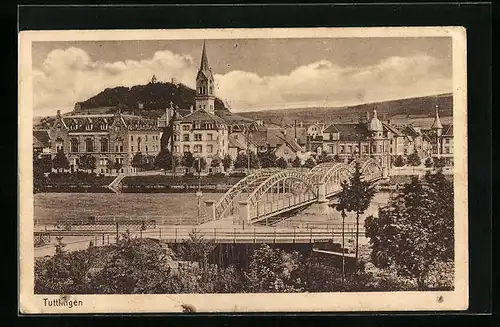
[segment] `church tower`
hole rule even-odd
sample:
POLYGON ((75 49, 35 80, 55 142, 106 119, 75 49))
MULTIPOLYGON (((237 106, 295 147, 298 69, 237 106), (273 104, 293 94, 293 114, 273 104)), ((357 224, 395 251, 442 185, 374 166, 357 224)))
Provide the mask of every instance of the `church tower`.
POLYGON ((199 110, 201 109, 213 114, 215 113, 215 107, 214 84, 214 78, 210 67, 208 61, 206 50, 205 42, 203 42, 202 56, 201 61, 200 67, 197 76, 196 81, 196 85, 195 110, 199 110))

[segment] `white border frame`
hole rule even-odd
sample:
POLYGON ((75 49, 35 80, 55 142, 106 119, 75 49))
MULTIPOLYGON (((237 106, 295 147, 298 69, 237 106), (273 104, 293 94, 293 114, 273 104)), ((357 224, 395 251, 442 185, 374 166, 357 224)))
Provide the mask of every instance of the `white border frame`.
POLYGON ((199 312, 269 312, 376 311, 419 311, 464 310, 468 308, 468 238, 467 133, 466 32, 463 27, 379 27, 373 28, 300 28, 278 29, 199 29, 173 30, 115 30, 24 31, 19 34, 19 109, 18 120, 19 172, 19 272, 20 312, 25 314, 44 313, 149 313, 182 312, 182 303, 191 304, 199 312), (34 295, 34 272, 32 148, 33 109, 32 70, 32 42, 53 41, 77 41, 134 40, 266 38, 330 38, 388 37, 452 37, 453 81, 454 166, 455 208, 455 290, 439 292, 368 292, 273 294, 186 294, 164 295, 72 295, 68 298, 84 301, 81 307, 47 307, 43 305, 43 298, 56 299, 57 295, 34 295))

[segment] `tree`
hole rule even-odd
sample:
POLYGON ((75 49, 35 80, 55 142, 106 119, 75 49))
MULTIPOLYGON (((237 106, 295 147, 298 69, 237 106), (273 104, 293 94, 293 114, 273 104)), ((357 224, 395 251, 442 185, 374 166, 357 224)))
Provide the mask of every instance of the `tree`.
POLYGON ((313 158, 309 158, 305 161, 304 166, 304 167, 308 168, 312 168, 317 165, 315 160, 313 158))
MULTIPOLYGON (((243 169, 248 168, 248 164, 249 162, 248 157, 245 153, 241 152, 237 155, 235 162, 234 160, 234 168, 237 169, 243 169)), ((251 165, 251 162, 250 163, 251 165)))
POLYGON ((288 162, 282 157, 281 157, 276 160, 276 166, 282 169, 286 169, 288 166, 288 162))
POLYGON ((188 151, 189 152, 184 152, 183 156, 181 160, 181 165, 187 168, 192 168, 194 163, 194 157, 192 153, 188 151))
POLYGON ((52 160, 52 167, 58 171, 59 172, 60 172, 64 169, 69 169, 69 162, 66 156, 63 151, 58 151, 55 156, 52 160))
POLYGON ((257 169, 261 167, 259 159, 257 155, 253 151, 249 151, 250 163, 250 168, 253 169, 257 169))
POLYGON ((341 163, 339 162, 343 162, 342 161, 338 154, 334 154, 336 155, 333 157, 334 162, 341 163))
POLYGON ((222 160, 217 157, 216 157, 212 159, 211 163, 211 167, 214 168, 215 171, 218 172, 222 162, 222 160))
POLYGON ((365 221, 366 235, 370 240, 372 247, 372 261, 376 267, 389 270, 394 270, 398 275, 415 279, 419 290, 426 290, 428 285, 427 278, 443 263, 452 263, 454 257, 453 226, 453 184, 447 181, 441 173, 427 174, 422 183, 417 177, 413 177, 410 183, 406 184, 398 196, 390 200, 389 204, 379 210, 379 214, 377 218, 370 216, 365 221))
POLYGON ((222 160, 222 163, 225 171, 227 171, 231 166, 233 161, 230 155, 228 154, 226 154, 222 160))
POLYGON ((416 167, 421 165, 421 160, 417 152, 414 152, 410 154, 407 159, 407 163, 412 166, 416 167))
POLYGON ((433 162, 432 158, 428 157, 425 161, 424 164, 426 168, 430 168, 433 167, 433 162))
POLYGON ((296 168, 300 168, 302 165, 301 160, 297 155, 294 160, 292 162, 292 166, 296 168))
POLYGON ((194 159, 192 168, 193 167, 196 171, 196 172, 200 173, 202 171, 206 168, 206 160, 202 157, 197 157, 195 158, 194 159))
POLYGON ((202 269, 206 269, 208 266, 208 262, 209 256, 216 247, 214 243, 204 239, 195 228, 189 234, 189 239, 182 242, 178 249, 177 253, 180 258, 185 261, 195 262, 199 264, 202 269))
POLYGON ((261 164, 262 168, 276 167, 276 163, 277 159, 276 154, 270 149, 269 148, 266 152, 262 152, 258 154, 258 157, 261 164))
POLYGON ((137 152, 134 156, 131 162, 131 166, 135 168, 142 168, 144 164, 144 157, 141 152, 137 152))
POLYGON ((172 156, 170 152, 167 147, 162 147, 155 159, 154 164, 157 168, 163 169, 164 171, 171 170, 173 161, 172 160, 172 156))
POLYGON ((268 244, 263 244, 251 254, 249 268, 244 272, 246 280, 246 290, 253 293, 283 292, 298 292, 302 291, 300 284, 293 273, 300 265, 301 259, 301 255, 297 253, 287 253, 280 249, 272 249, 268 244))
POLYGON ((324 151, 322 151, 320 155, 317 158, 317 162, 318 164, 327 162, 331 162, 334 160, 324 151))
POLYGON ((84 170, 90 170, 92 173, 96 166, 96 158, 93 156, 89 154, 83 154, 79 159, 79 167, 84 170))
POLYGON ((171 270, 169 265, 172 261, 172 258, 160 244, 150 239, 134 239, 126 232, 116 244, 112 245, 108 251, 107 255, 102 258, 103 263, 103 267, 100 271, 96 273, 92 280, 92 286, 95 291, 99 293, 112 294, 143 294, 160 293, 164 292, 167 281, 171 275, 171 270))
POLYGON ((43 189, 46 184, 47 180, 46 181, 45 173, 49 173, 51 171, 52 163, 50 157, 48 156, 39 157, 37 153, 33 153, 33 179, 34 193, 38 193, 43 189))
MULTIPOLYGON (((336 210, 339 211, 342 217, 342 233, 341 237, 342 241, 342 252, 344 255, 345 243, 345 232, 344 228, 345 224, 345 217, 347 216, 347 212, 349 208, 350 196, 349 185, 346 180, 342 180, 341 185, 342 190, 339 194, 338 199, 338 203, 333 205, 336 210)), ((342 267, 341 265, 342 280, 345 281, 345 259, 343 254, 342 257, 342 267)))
POLYGON ((436 169, 440 169, 444 167, 445 167, 446 163, 444 158, 439 158, 435 157, 433 161, 434 161, 434 166, 436 169))
POLYGON ((399 155, 394 159, 393 164, 396 167, 400 167, 404 166, 405 163, 403 157, 400 155, 399 155))

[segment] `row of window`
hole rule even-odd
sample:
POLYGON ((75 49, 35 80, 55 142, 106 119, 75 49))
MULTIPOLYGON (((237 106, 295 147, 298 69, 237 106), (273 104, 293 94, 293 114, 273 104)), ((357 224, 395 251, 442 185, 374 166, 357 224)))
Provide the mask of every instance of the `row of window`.
MULTIPOLYGON (((341 154, 348 153, 359 153, 359 146, 357 145, 354 146, 350 145, 340 145, 339 153, 341 154)), ((381 153, 383 152, 383 148, 382 144, 377 146, 372 146, 371 151, 371 153, 381 153)), ((369 153, 369 149, 368 145, 363 145, 362 148, 362 153, 369 153)), ((335 153, 335 146, 331 145, 330 144, 328 153, 335 153)))
MULTIPOLYGON (((203 151, 203 146, 201 145, 194 145, 193 148, 193 153, 202 153, 203 151)), ((182 148, 183 152, 191 152, 191 148, 190 145, 184 145, 182 148)), ((206 148, 206 152, 209 153, 213 153, 213 145, 207 145, 206 148)), ((178 146, 174 146, 174 152, 177 153, 179 152, 180 147, 178 146)))
MULTIPOLYGON (((203 141, 202 134, 195 133, 197 134, 194 134, 194 141, 203 141)), ((183 134, 182 137, 183 141, 190 141, 190 134, 183 134)), ((212 141, 213 139, 213 135, 212 133, 208 133, 207 136, 207 141, 212 141)), ((173 140, 175 141, 179 141, 179 136, 176 134, 173 135, 173 140)))
MULTIPOLYGON (((155 135, 152 135, 152 137, 153 141, 157 141, 159 140, 159 136, 155 135)), ((134 136, 132 135, 131 134, 130 139, 133 143, 134 139, 134 136)), ((148 141, 148 135, 143 136, 145 137, 145 141, 148 141)), ((137 139, 138 142, 141 142, 139 141, 143 139, 139 136, 137 139)))
MULTIPOLYGON (((152 144, 152 151, 159 151, 159 146, 154 144, 153 146, 152 144)), ((140 144, 138 144, 137 150, 138 152, 142 152, 142 148, 140 144)), ((145 152, 147 153, 149 150, 147 144, 145 147, 145 152)), ((130 151, 133 152, 134 152, 134 148, 133 144, 130 148, 130 151)))
POLYGON ((213 122, 209 122, 205 123, 195 122, 193 127, 193 124, 182 124, 182 128, 179 124, 174 125, 174 130, 178 130, 177 131, 182 129, 182 131, 190 131, 192 128, 196 129, 200 129, 207 130, 214 129, 214 125, 215 126, 213 122))

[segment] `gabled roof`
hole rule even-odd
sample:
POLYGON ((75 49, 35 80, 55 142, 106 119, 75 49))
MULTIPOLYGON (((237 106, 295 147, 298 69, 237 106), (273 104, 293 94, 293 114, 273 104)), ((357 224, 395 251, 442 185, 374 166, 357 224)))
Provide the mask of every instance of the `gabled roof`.
POLYGON ((246 143, 246 139, 244 134, 240 133, 233 133, 228 136, 228 146, 231 148, 237 148, 241 150, 246 150, 247 148, 246 143))
POLYGON ((331 124, 323 130, 323 133, 339 133, 339 131, 336 126, 335 124, 331 124))
POLYGON ((339 132, 339 136, 340 140, 361 140, 366 138, 368 134, 367 128, 366 124, 358 123, 344 123, 340 124, 335 124, 335 125, 339 132))
POLYGON ((211 122, 215 123, 218 128, 221 127, 226 126, 226 125, 225 121, 221 118, 202 109, 199 109, 186 116, 181 119, 180 120, 181 123, 189 123, 194 122, 192 123, 201 122, 211 122))
POLYGON ((61 117, 61 120, 65 126, 71 132, 98 132, 107 131, 109 127, 113 124, 116 119, 120 119, 124 126, 125 126, 130 130, 158 130, 157 121, 154 119, 150 119, 139 116, 122 114, 118 113, 119 114, 83 115, 70 115, 61 117))
POLYGON ((46 148, 50 146, 50 139, 49 132, 45 130, 37 130, 33 131, 33 143, 35 143, 39 145, 39 147, 41 147, 46 148))
POLYGON ((415 129, 412 125, 407 125, 402 129, 402 133, 406 135, 412 136, 413 137, 417 137, 421 135, 421 133, 416 130, 415 129))
POLYGON ((267 131, 252 131, 249 136, 249 142, 257 147, 265 147, 268 145, 267 142, 267 131))
POLYGON ((289 146, 293 151, 297 152, 302 150, 302 147, 292 138, 286 135, 278 135, 277 137, 283 141, 284 143, 282 144, 285 144, 289 146))
POLYGON ((47 130, 34 130, 33 133, 33 146, 39 148, 46 148, 50 147, 50 138, 47 130))
POLYGON ((388 130, 394 134, 398 136, 402 136, 405 134, 400 131, 400 130, 393 126, 385 123, 382 123, 383 128, 387 130, 388 130))
POLYGON ((453 124, 449 124, 447 125, 443 125, 443 130, 442 135, 451 136, 453 136, 453 124))

